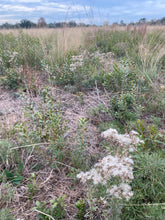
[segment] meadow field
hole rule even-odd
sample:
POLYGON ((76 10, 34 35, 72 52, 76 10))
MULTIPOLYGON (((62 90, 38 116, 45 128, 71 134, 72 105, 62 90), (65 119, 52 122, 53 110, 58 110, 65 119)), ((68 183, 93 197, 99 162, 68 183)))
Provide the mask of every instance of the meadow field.
POLYGON ((52 220, 56 219, 77 220, 87 219, 96 220, 160 220, 165 219, 165 67, 165 26, 152 26, 140 25, 122 27, 114 26, 48 29, 0 30, 0 220, 52 220))

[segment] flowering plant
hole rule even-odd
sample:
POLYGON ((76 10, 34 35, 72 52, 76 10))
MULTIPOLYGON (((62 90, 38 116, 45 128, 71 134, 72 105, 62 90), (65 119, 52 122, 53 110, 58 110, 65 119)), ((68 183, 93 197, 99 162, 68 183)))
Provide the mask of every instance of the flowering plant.
MULTIPOLYGON (((101 133, 101 137, 107 140, 121 150, 119 155, 117 152, 114 156, 109 154, 102 159, 97 163, 96 163, 92 169, 86 172, 80 172, 76 177, 81 180, 83 184, 91 182, 96 189, 99 184, 105 187, 106 191, 105 200, 120 199, 124 199, 127 201, 133 196, 133 192, 129 183, 134 179, 133 170, 133 166, 134 162, 129 153, 136 149, 135 146, 142 141, 137 137, 138 133, 132 130, 129 134, 123 134, 125 135, 118 134, 117 130, 111 128, 101 133)), ((106 201, 103 202, 106 204, 106 201)))

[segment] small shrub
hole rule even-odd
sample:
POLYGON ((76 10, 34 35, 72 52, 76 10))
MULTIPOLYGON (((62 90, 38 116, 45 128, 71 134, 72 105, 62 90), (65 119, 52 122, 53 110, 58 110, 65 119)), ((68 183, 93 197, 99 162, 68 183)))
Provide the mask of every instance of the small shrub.
POLYGON ((1 83, 0 84, 7 89, 14 89, 14 90, 18 88, 22 83, 22 80, 19 74, 18 74, 16 69, 10 69, 12 68, 8 69, 7 68, 5 75, 1 80, 1 83))
POLYGON ((137 120, 137 125, 136 123, 137 130, 140 136, 144 141, 144 146, 143 146, 145 150, 156 151, 157 151, 164 148, 165 146, 165 134, 162 133, 164 132, 160 132, 157 126, 153 125, 155 124, 148 125, 142 120, 137 120))
POLYGON ((139 117, 139 113, 140 109, 139 106, 138 108, 135 102, 135 97, 133 93, 127 93, 117 96, 113 96, 110 101, 112 108, 112 116, 121 123, 125 125, 126 125, 128 121, 134 121, 139 117))
POLYGON ((68 129, 67 125, 67 121, 64 120, 60 106, 60 103, 53 103, 53 98, 51 93, 48 88, 43 88, 41 92, 42 98, 41 102, 37 107, 31 99, 27 100, 28 102, 25 108, 25 116, 29 119, 24 123, 20 123, 15 126, 15 132, 19 133, 18 138, 20 143, 21 140, 24 143, 31 144, 31 145, 42 142, 49 142, 49 144, 45 151, 40 150, 36 145, 35 150, 46 159, 52 161, 57 159, 61 161, 64 157, 63 153, 63 149, 65 141, 65 134, 68 129))
POLYGON ((113 71, 104 74, 104 86, 108 89, 114 92, 129 91, 131 91, 133 87, 135 87, 137 80, 137 75, 134 64, 130 61, 124 60, 120 62, 119 65, 115 64, 114 63, 113 70, 113 71))

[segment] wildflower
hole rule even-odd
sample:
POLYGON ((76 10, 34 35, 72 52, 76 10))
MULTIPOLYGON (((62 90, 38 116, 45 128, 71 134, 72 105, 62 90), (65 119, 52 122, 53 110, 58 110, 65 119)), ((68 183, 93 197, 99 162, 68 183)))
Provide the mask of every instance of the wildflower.
POLYGON ((133 131, 132 130, 129 134, 125 133, 127 134, 118 134, 117 130, 111 128, 101 133, 101 136, 105 139, 109 140, 110 142, 114 142, 113 143, 122 147, 129 147, 129 151, 132 152, 134 150, 134 146, 135 146, 140 143, 145 143, 137 137, 138 133, 139 132, 133 131))
POLYGON ((134 178, 133 175, 133 171, 132 167, 133 161, 131 158, 127 157, 122 157, 107 155, 109 156, 104 157, 101 161, 95 164, 94 168, 87 172, 86 173, 82 172, 77 175, 77 178, 82 179, 80 180, 84 183, 88 181, 88 180, 92 180, 94 184, 98 184, 100 183, 105 185, 109 179, 110 180, 113 177, 118 177, 120 178, 122 182, 129 182, 134 178))
POLYGON ((107 193, 110 195, 120 199, 124 199, 123 198, 127 200, 128 201, 133 195, 133 191, 131 191, 131 186, 127 184, 123 183, 122 182, 119 186, 115 185, 110 189, 107 190, 107 193))
MULTIPOLYGON (((134 178, 133 173, 133 166, 134 162, 130 156, 122 156, 117 155, 113 156, 111 155, 107 155, 101 160, 97 163, 96 163, 92 169, 87 172, 82 172, 77 175, 77 178, 81 180, 84 184, 85 183, 90 180, 92 181, 94 185, 101 184, 106 186, 107 188, 107 194, 111 196, 113 196, 120 199, 124 198, 128 201, 133 195, 133 193, 129 184, 134 178), (109 187, 109 182, 112 178, 113 180, 116 178, 121 181, 119 185, 113 185, 109 187)), ((111 129, 111 128, 101 133, 101 136, 106 139, 116 144, 116 146, 121 147, 126 147, 130 150, 128 151, 132 151, 134 150, 134 146, 141 142, 141 140, 137 137, 138 133, 136 131, 132 131, 128 134, 123 134, 125 135, 118 134, 117 130, 115 129, 111 129)))

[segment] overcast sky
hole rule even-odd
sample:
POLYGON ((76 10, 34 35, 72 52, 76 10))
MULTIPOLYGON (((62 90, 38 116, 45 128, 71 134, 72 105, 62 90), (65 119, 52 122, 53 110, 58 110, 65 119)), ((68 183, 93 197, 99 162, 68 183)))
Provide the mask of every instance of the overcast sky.
POLYGON ((14 23, 18 22, 22 19, 27 19, 32 21, 37 22, 40 17, 44 17, 47 23, 53 22, 64 21, 68 21, 73 20, 79 23, 83 22, 91 24, 102 24, 106 21, 109 21, 110 24, 114 22, 120 22, 122 19, 126 22, 138 21, 139 19, 144 17, 148 20, 161 18, 165 16, 165 0, 0 0, 0 24, 7 22, 10 23, 14 23))

